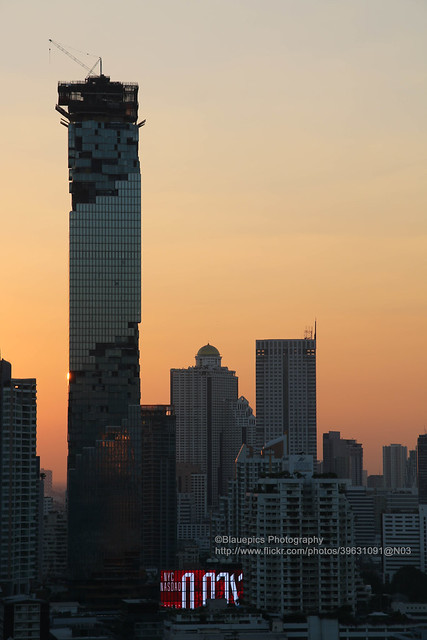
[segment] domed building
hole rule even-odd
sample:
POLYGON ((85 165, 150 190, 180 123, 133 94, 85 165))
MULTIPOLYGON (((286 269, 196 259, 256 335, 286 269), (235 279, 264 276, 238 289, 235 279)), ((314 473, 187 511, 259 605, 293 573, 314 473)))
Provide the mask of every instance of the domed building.
POLYGON ((220 353, 216 347, 208 343, 200 348, 196 355, 196 366, 205 367, 221 367, 221 359, 220 353))
POLYGON ((234 476, 234 462, 242 443, 242 429, 237 425, 236 412, 238 397, 238 379, 235 372, 221 365, 222 359, 219 350, 213 345, 207 343, 199 349, 195 357, 195 366, 171 370, 171 403, 174 407, 176 416, 177 471, 179 495, 189 495, 192 502, 191 508, 193 521, 201 522, 211 510, 218 506, 219 496, 226 494, 229 480, 234 476))

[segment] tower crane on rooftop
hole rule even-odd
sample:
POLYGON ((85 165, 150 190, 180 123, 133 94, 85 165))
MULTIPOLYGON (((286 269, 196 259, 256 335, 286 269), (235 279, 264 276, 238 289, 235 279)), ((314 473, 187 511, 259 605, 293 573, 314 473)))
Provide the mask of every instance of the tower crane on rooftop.
MULTIPOLYGON (((95 64, 91 67, 90 67, 76 57, 66 49, 59 43, 53 40, 54 39, 49 39, 49 42, 56 46, 57 48, 68 56, 77 63, 88 71, 86 78, 90 76, 92 72, 99 62, 100 72, 100 76, 102 76, 102 58, 100 57, 96 60, 95 64)), ((86 55, 92 55, 87 53, 86 55)))

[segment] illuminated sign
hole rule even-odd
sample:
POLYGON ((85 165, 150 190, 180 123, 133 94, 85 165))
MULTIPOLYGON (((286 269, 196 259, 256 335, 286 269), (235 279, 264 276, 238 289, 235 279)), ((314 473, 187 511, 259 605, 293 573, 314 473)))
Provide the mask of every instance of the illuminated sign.
POLYGON ((243 592, 243 575, 241 571, 211 571, 198 570, 190 571, 180 570, 176 571, 161 571, 161 577, 160 588, 161 602, 163 606, 180 609, 185 608, 193 609, 207 605, 207 599, 225 599, 227 603, 238 604, 243 592))

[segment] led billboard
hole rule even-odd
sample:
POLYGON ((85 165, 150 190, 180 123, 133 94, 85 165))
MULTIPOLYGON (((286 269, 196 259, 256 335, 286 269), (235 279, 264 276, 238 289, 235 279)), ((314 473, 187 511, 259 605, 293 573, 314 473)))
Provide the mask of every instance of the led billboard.
POLYGON ((179 570, 175 571, 161 571, 160 589, 161 603, 164 606, 179 609, 183 608, 192 609, 205 606, 208 599, 225 599, 227 603, 238 604, 243 592, 243 575, 241 571, 189 570, 179 570))

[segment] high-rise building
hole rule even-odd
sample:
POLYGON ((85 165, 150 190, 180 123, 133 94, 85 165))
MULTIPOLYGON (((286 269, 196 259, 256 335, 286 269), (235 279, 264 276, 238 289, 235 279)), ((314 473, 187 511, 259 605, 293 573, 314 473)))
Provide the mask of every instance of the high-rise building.
POLYGON ((155 567, 159 571, 174 568, 175 564, 177 525, 176 455, 176 440, 175 417, 172 406, 163 405, 143 405, 140 409, 140 418, 142 422, 142 563, 144 567, 155 567))
POLYGON ((259 609, 285 615, 302 612, 309 613, 333 611, 342 606, 350 606, 354 611, 357 598, 357 576, 354 555, 329 555, 318 545, 309 556, 303 542, 297 549, 294 541, 320 536, 325 547, 352 547, 354 543, 353 514, 350 506, 343 492, 343 484, 347 481, 334 478, 304 476, 300 473, 261 477, 255 488, 247 494, 245 536, 266 542, 261 554, 242 555, 246 602, 259 609))
POLYGON ((266 443, 287 433, 290 454, 303 454, 312 455, 316 460, 317 446, 316 390, 316 337, 309 332, 308 338, 299 339, 256 340, 256 417, 257 447, 260 448, 266 443))
POLYGON ((419 502, 421 504, 427 504, 427 434, 422 434, 418 436, 417 445, 417 478, 419 502))
POLYGON ((336 473, 338 478, 347 478, 351 480, 352 485, 358 486, 362 486, 363 482, 363 447, 353 439, 342 439, 339 431, 331 431, 323 434, 323 473, 336 473))
POLYGON ((218 506, 218 496, 226 494, 228 481, 233 475, 234 461, 242 443, 241 436, 236 426, 236 406, 238 398, 238 380, 234 371, 222 366, 220 352, 213 346, 208 344, 200 348, 196 356, 196 366, 171 370, 171 403, 174 407, 176 415, 176 429, 178 492, 195 493, 197 484, 201 489, 198 502, 202 501, 204 493, 207 510, 218 506))
POLYGON ((407 451, 407 447, 400 444, 392 444, 388 446, 383 446, 383 465, 384 487, 387 489, 395 489, 404 488, 406 484, 407 451))
POLYGON ((63 116, 62 122, 68 129, 68 161, 72 209, 70 213, 70 278, 68 464, 69 567, 71 576, 78 579, 99 575, 105 565, 117 561, 118 556, 136 553, 134 528, 129 532, 130 508, 137 498, 129 493, 138 483, 132 470, 119 467, 119 462, 132 460, 133 450, 128 431, 122 427, 130 405, 140 405, 139 352, 139 325, 141 318, 141 214, 140 169, 138 154, 139 127, 137 123, 138 87, 135 83, 112 82, 109 77, 102 75, 79 82, 59 82, 57 111, 63 116), (122 490, 113 490, 109 483, 116 481, 122 490), (131 485, 124 487, 131 474, 131 485), (119 538, 119 547, 113 547, 119 538), (102 510, 107 502, 108 511, 102 510))
POLYGON ((39 459, 36 455, 36 379, 14 379, 11 375, 11 364, 0 358, 0 545, 0 585, 3 595, 11 596, 21 594, 29 594, 33 583, 39 576, 39 538, 41 513, 40 508, 40 470, 39 459))

